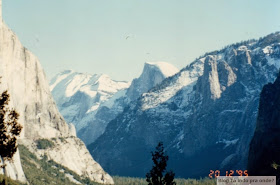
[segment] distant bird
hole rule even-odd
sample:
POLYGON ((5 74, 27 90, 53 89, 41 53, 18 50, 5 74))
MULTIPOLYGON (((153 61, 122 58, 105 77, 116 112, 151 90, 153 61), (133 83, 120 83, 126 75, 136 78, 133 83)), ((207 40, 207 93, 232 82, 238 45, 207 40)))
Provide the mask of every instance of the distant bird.
POLYGON ((126 35, 125 39, 127 40, 130 39, 134 38, 134 35, 130 34, 126 35))

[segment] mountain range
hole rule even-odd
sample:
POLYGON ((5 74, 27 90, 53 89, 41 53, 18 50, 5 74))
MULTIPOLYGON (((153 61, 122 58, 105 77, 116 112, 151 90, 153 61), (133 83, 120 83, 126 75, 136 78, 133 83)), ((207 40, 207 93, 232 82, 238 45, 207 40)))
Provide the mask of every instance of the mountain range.
MULTIPOLYGON (((280 36, 280 32, 273 33, 257 40, 252 39, 227 46, 220 50, 207 53, 180 70, 165 62, 145 63, 142 74, 131 82, 112 80, 107 74, 84 74, 69 70, 64 71, 56 75, 49 83, 37 57, 23 46, 15 34, 2 20, 2 1, 0 0, 0 70, 1 82, 0 87, 2 91, 7 90, 10 95, 10 107, 19 112, 19 122, 23 127, 19 142, 24 153, 24 160, 20 160, 21 150, 17 151, 12 161, 6 162, 7 166, 0 169, 0 174, 4 174, 23 183, 28 183, 28 179, 22 167, 22 161, 29 164, 25 168, 32 166, 40 171, 39 160, 45 165, 51 164, 59 171, 68 172, 63 176, 74 183, 80 183, 75 177, 76 173, 81 180, 88 180, 105 184, 115 184, 110 175, 143 177, 152 165, 151 152, 159 142, 163 142, 169 158, 168 167, 174 170, 177 177, 196 178, 208 176, 210 170, 244 170, 248 167, 255 175, 266 174, 278 174, 279 161, 277 157, 279 153, 279 102, 280 36)), ((56 174, 48 174, 55 178, 56 174)))
POLYGON ((91 143, 88 147, 93 156, 110 174, 126 176, 144 176, 151 166, 151 160, 150 153, 159 141, 163 141, 170 156, 170 165, 178 177, 200 177, 207 176, 210 170, 246 169, 248 156, 248 147, 254 133, 258 109, 260 93, 264 85, 274 81, 280 67, 280 33, 276 32, 258 40, 251 40, 229 45, 221 50, 208 53, 198 58, 189 65, 179 71, 170 64, 161 62, 157 63, 146 63, 141 76, 123 86, 118 86, 120 90, 115 90, 110 97, 98 102, 98 107, 90 114, 90 105, 86 109, 76 106, 78 111, 67 113, 70 106, 85 102, 94 102, 93 98, 82 98, 86 94, 84 90, 90 83, 80 83, 76 92, 65 101, 67 94, 66 88, 75 81, 72 77, 66 80, 59 81, 63 75, 75 72, 64 71, 51 80, 51 90, 60 110, 65 118, 79 115, 79 111, 83 109, 82 120, 87 120, 87 125, 78 119, 74 124, 83 124, 84 128, 78 127, 78 136, 87 144, 91 143), (61 87, 66 87, 60 92, 61 87))
POLYGON ((72 71, 64 71, 51 80, 51 90, 61 112, 66 119, 70 116, 78 117, 79 111, 83 110, 82 119, 74 121, 74 126, 82 123, 83 127, 77 127, 79 137, 87 144, 92 155, 110 174, 125 176, 138 176, 143 177, 150 168, 152 164, 150 153, 159 141, 163 141, 170 158, 169 165, 179 177, 201 177, 208 176, 210 170, 246 169, 248 157, 249 144, 253 136, 256 124, 260 93, 264 85, 272 82, 276 79, 280 66, 280 33, 276 32, 259 39, 240 42, 227 46, 220 50, 207 53, 179 71, 170 64, 161 62, 155 63, 145 63, 142 74, 131 82, 115 82, 127 84, 124 86, 118 86, 111 96, 98 102, 98 106, 90 115, 91 105, 85 109, 76 105, 77 111, 71 113, 67 112, 71 106, 84 102, 95 102, 96 98, 82 98, 86 94, 84 90, 86 86, 93 86, 89 83, 79 83, 77 91, 66 99, 67 93, 66 89, 74 80, 73 76, 56 83, 66 73, 77 74, 72 71), (63 87, 62 91, 56 92, 63 87))
POLYGON ((260 93, 265 84, 272 82, 276 79, 280 65, 280 33, 278 32, 256 40, 251 40, 229 45, 221 50, 208 53, 200 57, 174 75, 167 78, 134 101, 130 102, 116 118, 109 122, 103 134, 92 143, 88 147, 94 158, 112 175, 131 176, 145 176, 146 172, 151 168, 152 162, 150 154, 159 141, 163 142, 169 155, 169 167, 174 170, 177 177, 203 177, 208 176, 210 170, 245 170, 247 166, 249 144, 253 136, 256 124, 260 93))
POLYGON ((145 63, 142 74, 131 82, 121 82, 112 80, 109 76, 104 74, 100 75, 94 74, 95 75, 84 74, 68 70, 62 72, 56 75, 50 82, 50 89, 60 111, 68 123, 73 123, 76 127, 78 136, 87 144, 94 142, 99 136, 103 134, 108 123, 115 118, 118 114, 122 112, 124 108, 130 104, 130 102, 135 101, 142 94, 161 82, 166 78, 178 72, 178 69, 171 65, 165 62, 157 62, 155 63, 145 63))

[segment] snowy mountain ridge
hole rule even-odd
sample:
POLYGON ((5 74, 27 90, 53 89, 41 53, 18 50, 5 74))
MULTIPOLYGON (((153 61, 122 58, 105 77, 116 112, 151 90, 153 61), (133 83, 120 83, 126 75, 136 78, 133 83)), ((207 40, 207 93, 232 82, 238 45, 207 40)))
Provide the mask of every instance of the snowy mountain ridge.
POLYGON ((99 75, 95 74, 94 75, 78 73, 73 71, 74 70, 66 70, 61 73, 55 76, 52 80, 50 84, 50 90, 53 91, 55 87, 57 87, 59 83, 63 81, 63 80, 67 80, 67 87, 65 90, 65 96, 68 97, 72 96, 78 91, 79 91, 83 92, 92 97, 96 97, 97 91, 101 91, 105 93, 115 93, 119 90, 127 88, 130 84, 126 82, 119 82, 111 80, 111 79, 108 75, 104 74, 99 75), (71 80, 68 78, 72 78, 71 80))
POLYGON ((149 156, 149 152, 156 146, 159 141, 163 141, 169 154, 170 160, 169 164, 176 174, 182 177, 194 177, 207 176, 210 169, 242 169, 246 167, 249 143, 253 135, 257 116, 259 95, 264 84, 275 81, 280 65, 280 33, 275 33, 256 40, 252 40, 230 45, 221 50, 208 53, 199 58, 176 74, 164 80, 146 93, 142 94, 140 98, 130 104, 125 110, 109 123, 103 135, 88 147, 94 158, 112 174, 124 176, 142 176, 151 164, 149 156), (127 161, 123 164, 121 158, 127 161), (221 141, 235 141, 233 142, 219 142, 221 141))
POLYGON ((112 80, 108 75, 103 74, 99 75, 95 74, 94 75, 86 74, 75 72, 71 70, 67 70, 60 73, 53 78, 50 83, 50 89, 56 101, 56 103, 62 114, 68 123, 73 123, 78 131, 82 128, 88 125, 88 120, 87 115, 94 116, 101 105, 102 107, 105 102, 109 104, 111 98, 113 98, 116 93, 122 92, 129 87, 130 83, 128 82, 120 82, 112 80))
MULTIPOLYGON (((150 90, 152 91, 143 94, 142 96, 143 100, 142 110, 144 110, 156 107, 156 106, 167 101, 171 98, 180 90, 184 87, 188 86, 189 90, 193 86, 190 84, 194 84, 203 73, 204 57, 197 62, 190 65, 189 68, 192 68, 193 70, 186 71, 178 73, 174 78, 177 79, 167 86, 163 87, 159 87, 155 86, 156 87, 150 90)), ((186 93, 185 96, 188 96, 189 93, 186 93)))
POLYGON ((103 133, 109 121, 113 119, 132 101, 138 98, 142 93, 146 92, 166 78, 173 75, 179 71, 171 64, 164 62, 146 62, 143 71, 139 78, 134 79, 132 83, 126 82, 118 82, 110 79, 108 75, 92 75, 79 73, 69 70, 60 73, 51 80, 50 85, 52 93, 60 111, 68 123, 72 123, 76 126, 78 135, 85 143, 91 143, 103 133))

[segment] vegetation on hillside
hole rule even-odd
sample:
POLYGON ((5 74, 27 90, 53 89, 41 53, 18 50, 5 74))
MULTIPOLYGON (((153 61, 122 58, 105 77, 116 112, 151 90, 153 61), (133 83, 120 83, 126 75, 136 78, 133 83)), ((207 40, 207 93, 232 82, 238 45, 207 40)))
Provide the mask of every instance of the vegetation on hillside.
POLYGON ((36 139, 37 148, 40 149, 44 149, 51 148, 55 145, 54 144, 51 140, 45 139, 38 139, 37 141, 36 139))
POLYGON ((19 145, 20 154, 22 166, 25 174, 28 181, 31 185, 46 185, 44 184, 53 185, 73 185, 77 184, 73 182, 66 176, 72 176, 73 178, 74 179, 83 184, 92 185, 99 185, 99 183, 91 182, 88 178, 84 178, 78 175, 74 172, 67 168, 57 163, 52 160, 48 160, 46 156, 45 156, 41 159, 39 159, 24 146, 23 145, 19 145))
POLYGON ((25 185, 17 181, 13 180, 6 176, 0 174, 0 185, 25 185))

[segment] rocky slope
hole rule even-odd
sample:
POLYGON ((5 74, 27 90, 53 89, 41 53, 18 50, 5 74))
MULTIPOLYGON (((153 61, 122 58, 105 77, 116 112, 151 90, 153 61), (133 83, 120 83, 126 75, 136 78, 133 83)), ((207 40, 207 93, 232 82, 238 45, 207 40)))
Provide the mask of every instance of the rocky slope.
POLYGON ((109 123, 103 135, 88 147, 96 160, 107 170, 114 175, 137 176, 144 176, 151 166, 151 158, 150 153, 159 141, 163 141, 170 156, 169 167, 173 169, 178 177, 194 177, 207 176, 210 170, 246 169, 249 143, 253 135, 257 116, 257 109, 259 101, 259 95, 263 85, 274 81, 280 66, 280 33, 274 33, 258 40, 252 40, 231 45, 221 50, 208 53, 199 58, 175 75, 165 80, 147 93, 142 94, 138 100, 133 102, 124 111, 109 123))
MULTIPOLYGON (((75 133, 69 127, 60 114, 50 92, 48 82, 46 79, 45 74, 38 60, 31 52, 24 48, 15 34, 2 22, 0 28, 0 76, 2 76, 2 82, 0 86, 0 89, 7 89, 10 95, 13 107, 19 112, 20 116, 19 122, 23 125, 23 129, 20 142, 26 146, 39 157, 41 153, 46 153, 49 158, 63 165, 76 172, 77 174, 86 176, 95 181, 103 183, 113 183, 112 178, 101 168, 99 164, 94 161, 88 152, 84 144, 77 138, 73 135, 75 133), (53 150, 49 151, 44 149, 38 150, 35 145, 35 141, 41 138, 65 138, 66 143, 62 144, 58 142, 55 142, 55 146, 53 150)), ((20 180, 24 181, 20 173, 15 177, 20 180)), ((19 164, 18 161, 19 157, 17 157, 14 164, 19 164)))
POLYGON ((248 160, 248 171, 250 175, 259 176, 278 176, 278 180, 279 179, 280 149, 280 74, 274 83, 270 83, 264 86, 260 98, 259 109, 256 128, 253 139, 250 144, 250 148, 248 160))
POLYGON ((92 143, 94 141, 101 135, 102 135, 108 123, 113 119, 132 101, 137 99, 142 94, 161 82, 166 78, 174 74, 179 71, 173 66, 165 62, 159 62, 155 63, 145 63, 143 71, 140 77, 133 80, 132 84, 125 82, 119 82, 111 80, 108 75, 91 75, 79 73, 68 70, 57 75, 51 80, 50 85, 51 91, 60 111, 68 123, 73 123, 76 127, 78 135, 86 144, 92 143))

